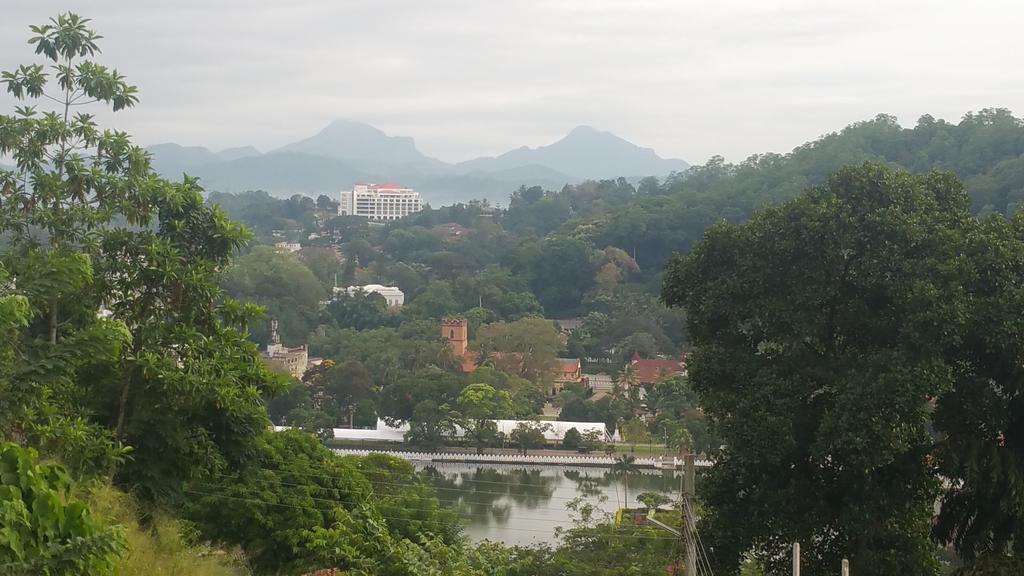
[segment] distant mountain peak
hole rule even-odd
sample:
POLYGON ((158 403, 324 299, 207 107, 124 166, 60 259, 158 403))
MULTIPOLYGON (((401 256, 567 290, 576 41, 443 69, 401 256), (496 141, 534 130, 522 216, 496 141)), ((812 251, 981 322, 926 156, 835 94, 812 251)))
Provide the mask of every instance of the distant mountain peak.
POLYGON ((374 163, 395 164, 424 164, 434 162, 417 149, 413 139, 408 137, 390 136, 381 130, 369 124, 343 119, 337 119, 330 122, 315 135, 286 145, 273 151, 311 154, 345 160, 356 160, 374 163))
POLYGON ((578 125, 571 130, 567 135, 568 136, 592 135, 599 134, 611 134, 609 133, 598 130, 592 126, 588 125, 578 125))
POLYGON ((589 125, 579 125, 570 130, 564 137, 550 144, 535 148, 523 147, 512 150, 496 157, 480 158, 458 164, 462 170, 470 172, 482 172, 514 169, 534 165, 543 166, 579 179, 592 178, 608 178, 622 176, 666 175, 672 172, 685 170, 689 165, 682 160, 661 158, 651 149, 638 146, 610 132, 600 130, 589 125))

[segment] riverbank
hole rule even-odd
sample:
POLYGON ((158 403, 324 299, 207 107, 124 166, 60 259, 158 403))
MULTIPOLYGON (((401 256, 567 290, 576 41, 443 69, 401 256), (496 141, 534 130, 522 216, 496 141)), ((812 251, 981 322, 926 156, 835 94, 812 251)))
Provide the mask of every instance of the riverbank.
MULTIPOLYGON (((370 453, 386 453, 413 462, 475 463, 480 464, 519 464, 553 466, 611 468, 617 459, 612 457, 592 455, 571 455, 558 451, 538 451, 527 454, 494 452, 479 454, 472 452, 447 451, 421 452, 401 450, 390 450, 383 448, 370 449, 332 448, 335 454, 364 456, 370 453)), ((675 456, 660 456, 658 457, 637 457, 634 462, 635 467, 643 469, 680 470, 684 460, 675 456)), ((697 467, 710 467, 712 462, 702 459, 695 462, 697 467)))

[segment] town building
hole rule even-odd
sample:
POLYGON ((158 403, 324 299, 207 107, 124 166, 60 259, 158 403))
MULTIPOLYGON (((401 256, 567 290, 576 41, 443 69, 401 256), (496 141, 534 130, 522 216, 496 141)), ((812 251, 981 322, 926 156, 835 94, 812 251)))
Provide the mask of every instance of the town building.
POLYGON ((404 305, 404 292, 397 287, 393 286, 386 286, 378 284, 369 284, 361 286, 337 287, 333 288, 335 296, 341 293, 346 293, 350 296, 353 296, 360 292, 378 294, 385 298, 388 308, 399 308, 404 305))
POLYGON ((582 373, 582 367, 580 359, 576 358, 558 358, 551 392, 551 396, 557 395, 567 384, 580 383, 586 384, 586 380, 582 373))
MULTIPOLYGON (((466 320, 461 318, 450 318, 441 320, 440 327, 440 334, 442 339, 451 350, 454 357, 460 364, 462 371, 467 373, 472 372, 478 368, 478 355, 473 351, 469 349, 468 330, 468 324, 466 320)), ((568 383, 582 383, 586 385, 586 379, 582 373, 582 365, 580 359, 559 358, 551 371, 552 381, 550 392, 552 396, 557 395, 568 383)), ((489 353, 497 368, 522 364, 522 356, 515 352, 496 350, 489 353)))
POLYGON ((388 182, 383 184, 365 183, 356 183, 351 190, 341 191, 338 211, 338 215, 349 215, 362 216, 374 221, 391 221, 421 211, 423 206, 420 194, 412 189, 393 183, 388 182))
POLYGON ((278 252, 287 253, 295 253, 301 250, 301 245, 297 242, 293 242, 281 241, 274 244, 275 248, 278 252))
POLYGON ((270 342, 261 354, 265 362, 272 367, 285 371, 295 378, 302 378, 309 366, 309 360, 306 346, 288 347, 282 345, 278 332, 278 323, 277 319, 271 319, 271 333, 270 342))
POLYGON ((631 371, 636 383, 643 385, 652 385, 661 379, 669 376, 686 374, 686 353, 681 354, 678 358, 667 358, 641 359, 639 355, 635 352, 628 366, 631 371))

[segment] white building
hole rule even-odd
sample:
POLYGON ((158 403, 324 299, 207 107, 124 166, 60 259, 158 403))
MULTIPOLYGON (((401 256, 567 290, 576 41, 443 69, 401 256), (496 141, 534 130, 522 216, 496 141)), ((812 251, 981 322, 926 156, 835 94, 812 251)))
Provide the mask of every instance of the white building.
POLYGON ((350 215, 363 216, 371 220, 386 221, 395 220, 422 210, 422 200, 420 194, 412 189, 392 183, 375 184, 371 183, 356 183, 352 190, 340 191, 338 215, 350 215))
POLYGON ((294 253, 299 251, 303 247, 297 242, 290 242, 283 241, 275 243, 275 249, 280 252, 290 253, 294 253))
POLYGON ((344 292, 350 296, 354 296, 359 292, 379 294, 385 298, 388 307, 398 308, 404 304, 404 292, 397 287, 391 286, 385 286, 378 284, 370 284, 362 286, 350 286, 346 288, 336 287, 334 289, 335 294, 344 292))
MULTIPOLYGON (((383 419, 378 419, 376 429, 363 429, 333 428, 333 434, 336 439, 402 442, 410 428, 408 423, 403 423, 395 427, 390 426, 383 419)), ((621 441, 619 433, 609 434, 605 424, 600 422, 579 422, 545 421, 551 427, 543 432, 546 441, 550 443, 560 443, 564 438, 565 433, 571 428, 575 428, 583 435, 596 430, 602 441, 608 442, 621 441)), ((534 423, 527 420, 494 420, 498 431, 509 436, 519 423, 534 423)), ((464 436, 465 432, 462 427, 456 426, 455 435, 460 438, 464 436)), ((284 427, 277 427, 274 429, 284 429, 284 427)))
POLYGON ((295 378, 302 378, 308 367, 308 353, 305 345, 294 347, 282 346, 278 331, 278 323, 277 319, 271 319, 271 340, 261 355, 266 363, 272 366, 285 371, 295 378))

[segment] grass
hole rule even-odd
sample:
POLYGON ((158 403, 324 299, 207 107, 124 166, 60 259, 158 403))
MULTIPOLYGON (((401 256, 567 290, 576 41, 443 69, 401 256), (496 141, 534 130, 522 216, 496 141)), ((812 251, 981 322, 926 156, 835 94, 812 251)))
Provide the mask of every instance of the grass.
POLYGON ((108 523, 122 526, 127 546, 115 573, 120 576, 243 576, 251 573, 236 555, 223 550, 191 542, 189 537, 186 523, 165 512, 155 512, 144 527, 139 521, 139 507, 131 496, 108 485, 96 485, 90 489, 87 500, 91 511, 108 523))

